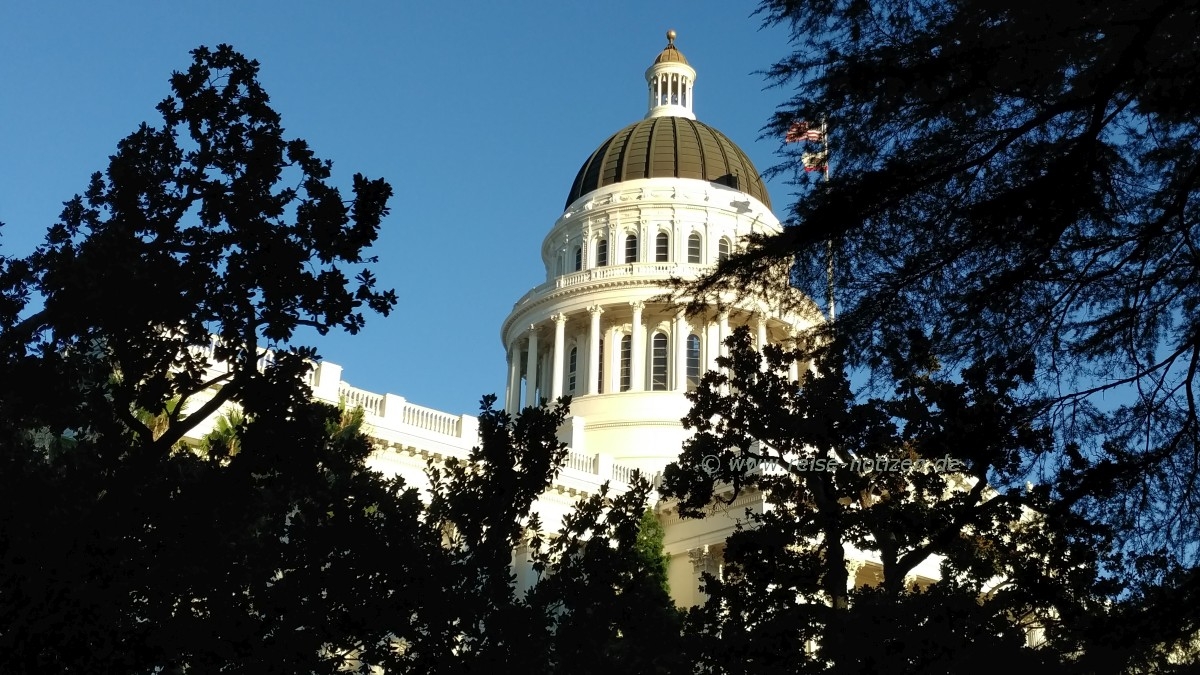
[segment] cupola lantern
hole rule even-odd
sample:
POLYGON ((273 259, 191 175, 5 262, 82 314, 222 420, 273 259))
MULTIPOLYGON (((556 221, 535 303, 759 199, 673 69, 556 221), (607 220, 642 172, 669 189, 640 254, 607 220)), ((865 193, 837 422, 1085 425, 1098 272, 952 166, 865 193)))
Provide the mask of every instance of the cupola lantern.
POLYGON ((676 31, 669 29, 666 35, 668 43, 646 72, 649 94, 647 119, 666 116, 684 117, 690 119, 696 119, 693 110, 693 90, 696 73, 679 50, 675 46, 676 31))

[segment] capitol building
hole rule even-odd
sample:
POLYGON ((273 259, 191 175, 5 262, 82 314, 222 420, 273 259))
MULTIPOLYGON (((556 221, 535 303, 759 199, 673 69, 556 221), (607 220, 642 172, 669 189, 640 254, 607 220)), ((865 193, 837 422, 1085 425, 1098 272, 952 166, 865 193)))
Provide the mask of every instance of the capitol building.
MULTIPOLYGON (((504 409, 513 414, 542 400, 571 395, 570 413, 558 436, 569 447, 566 463, 553 485, 535 505, 546 533, 554 533, 578 499, 594 494, 607 481, 613 493, 625 490, 635 469, 653 478, 678 457, 688 432, 680 422, 691 406, 685 395, 715 363, 733 329, 747 326, 759 345, 788 343, 822 317, 815 312, 804 317, 774 310, 770 305, 731 297, 692 317, 662 300, 672 278, 696 279, 737 248, 745 235, 781 231, 762 178, 747 155, 724 134, 696 119, 697 72, 677 47, 673 30, 645 73, 645 116, 610 135, 585 159, 571 183, 559 218, 549 225, 539 253, 545 280, 518 299, 498 331, 508 357, 504 409)), ((478 422, 472 415, 454 415, 409 403, 403 395, 363 391, 346 384, 341 366, 321 361, 309 378, 316 399, 364 409, 366 429, 379 448, 370 461, 373 468, 419 488, 428 486, 427 462, 466 457, 478 440, 478 422)), ((682 519, 667 499, 652 505, 665 530, 671 594, 680 607, 701 604, 700 574, 720 574, 723 544, 746 512, 765 508, 760 494, 748 490, 702 519, 682 519)), ((848 551, 852 583, 872 583, 879 575, 878 560, 862 552, 848 551)), ((513 552, 518 584, 525 589, 534 581, 526 550, 513 552)), ((933 562, 915 570, 914 581, 926 584, 938 575, 933 562)), ((193 434, 203 435, 204 423, 193 434)))

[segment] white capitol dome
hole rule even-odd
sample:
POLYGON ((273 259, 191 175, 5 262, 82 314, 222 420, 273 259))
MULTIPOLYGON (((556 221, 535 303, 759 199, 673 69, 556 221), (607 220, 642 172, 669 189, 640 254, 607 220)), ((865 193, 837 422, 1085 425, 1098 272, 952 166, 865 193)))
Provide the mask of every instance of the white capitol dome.
POLYGON ((667 292, 670 277, 694 278, 708 271, 722 257, 728 255, 746 234, 781 231, 761 177, 746 154, 722 133, 696 120, 693 112, 696 72, 674 45, 674 33, 646 72, 648 107, 646 117, 610 135, 584 162, 571 186, 564 212, 548 231, 541 248, 546 281, 523 295, 500 328, 509 363, 506 409, 512 413, 539 400, 571 395, 573 421, 562 439, 578 451, 607 454, 613 461, 654 474, 678 457, 685 434, 680 421, 691 406, 684 396, 715 363, 725 337, 736 327, 748 325, 761 343, 785 343, 810 323, 759 304, 733 304, 688 318, 658 298, 667 292))
MULTIPOLYGON (((769 305, 730 298, 690 318, 661 300, 672 277, 697 278, 735 249, 747 234, 780 231, 763 181, 747 155, 722 133, 694 119, 695 71, 674 45, 674 32, 646 72, 648 107, 645 117, 608 136, 585 160, 571 184, 563 213, 549 229, 540 251, 546 279, 518 300, 500 329, 509 364, 505 408, 512 414, 543 399, 572 395, 571 414, 558 434, 569 447, 565 467, 535 505, 546 534, 556 533, 578 499, 595 493, 606 480, 615 493, 626 491, 634 468, 653 476, 677 458, 688 435, 681 422, 691 406, 685 395, 715 363, 725 337, 738 327, 748 326, 758 345, 787 343, 822 316, 799 317, 773 310, 769 305)), ((310 377, 315 398, 363 408, 367 431, 378 447, 369 461, 373 468, 427 490, 426 462, 467 457, 479 440, 477 419, 415 405, 399 395, 364 391, 344 382, 340 365, 322 361, 310 377)), ((681 607, 701 603, 700 573, 720 574, 723 545, 747 510, 762 511, 761 494, 745 490, 733 503, 703 519, 681 519, 670 504, 661 500, 654 508, 665 528, 671 593, 681 607)), ((848 549, 852 583, 872 583, 880 564, 874 555, 848 549)), ((514 551, 514 571, 523 590, 535 580, 526 550, 514 551)), ((913 577, 927 581, 937 577, 936 560, 913 572, 913 577)), ((188 439, 196 443, 217 420, 215 414, 188 439)))

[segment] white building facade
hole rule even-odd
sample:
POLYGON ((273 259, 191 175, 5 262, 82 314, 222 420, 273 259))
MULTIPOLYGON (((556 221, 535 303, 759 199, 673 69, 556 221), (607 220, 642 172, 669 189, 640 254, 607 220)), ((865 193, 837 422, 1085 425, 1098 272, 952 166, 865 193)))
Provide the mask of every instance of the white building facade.
MULTIPOLYGON (((765 304, 730 298, 698 315, 687 316, 664 299, 671 277, 693 279, 711 270, 720 259, 731 254, 747 234, 780 232, 763 180, 745 153, 720 132, 696 120, 694 112, 696 72, 674 45, 675 32, 645 73, 649 105, 645 117, 610 136, 585 161, 572 184, 562 215, 551 226, 540 249, 546 279, 519 299, 500 328, 508 366, 504 408, 513 414, 540 401, 571 395, 570 415, 559 434, 569 448, 565 468, 536 506, 547 534, 554 532, 579 498, 595 493, 606 480, 614 492, 625 491, 635 468, 652 478, 677 459, 690 432, 680 422, 691 406, 685 396, 716 363, 726 337, 737 327, 748 326, 758 346, 789 343, 821 316, 802 317, 776 311, 765 304)), ((478 421, 472 416, 450 414, 418 406, 397 395, 366 392, 344 382, 340 366, 323 361, 309 377, 316 399, 363 408, 368 432, 378 445, 371 466, 388 475, 401 475, 409 485, 427 489, 426 462, 466 457, 478 440, 478 421)), ((665 528, 671 592, 681 607, 701 603, 700 573, 720 574, 722 547, 739 519, 764 507, 759 494, 745 491, 735 502, 702 519, 681 519, 668 502, 654 506, 665 528)), ((850 550, 851 583, 872 583, 879 561, 850 550)), ((513 559, 522 585, 532 581, 521 551, 513 559)), ((917 578, 935 579, 937 569, 931 565, 917 578)))
MULTIPOLYGON (((524 406, 571 395, 571 415, 560 439, 600 467, 619 467, 619 479, 628 466, 653 477, 677 458, 689 433, 680 423, 691 405, 683 394, 695 388, 704 372, 715 368, 725 339, 737 327, 748 326, 759 345, 789 342, 813 321, 780 313, 764 304, 734 300, 689 317, 665 300, 671 277, 693 279, 709 271, 750 233, 774 233, 782 230, 760 175, 744 152, 720 132, 695 119, 695 71, 676 47, 670 31, 668 43, 646 71, 647 105, 646 117, 612 134, 585 160, 573 182, 561 215, 550 228, 540 250, 546 280, 519 299, 500 329, 508 360, 506 409, 514 414, 524 406)), ((759 496, 747 493, 735 504, 705 520, 683 520, 664 502, 656 509, 665 524, 671 591, 680 605, 700 603, 699 573, 719 571, 721 547, 746 508, 761 509, 759 496)))

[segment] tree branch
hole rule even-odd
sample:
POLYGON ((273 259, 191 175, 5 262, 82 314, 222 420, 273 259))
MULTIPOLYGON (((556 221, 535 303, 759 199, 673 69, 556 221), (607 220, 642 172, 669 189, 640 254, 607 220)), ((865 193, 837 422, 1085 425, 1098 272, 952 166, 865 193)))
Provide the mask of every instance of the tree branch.
POLYGON ((158 454, 166 454, 189 431, 210 415, 216 412, 237 393, 240 387, 235 383, 218 389, 213 397, 196 411, 180 419, 169 427, 152 445, 153 450, 158 454))

